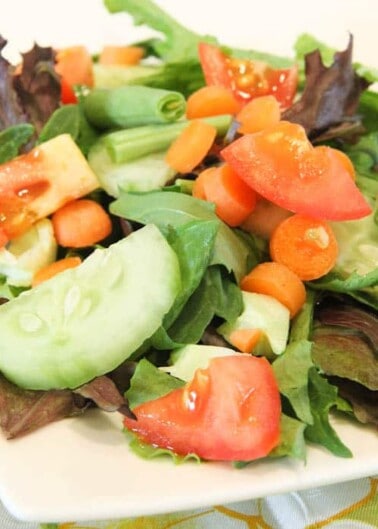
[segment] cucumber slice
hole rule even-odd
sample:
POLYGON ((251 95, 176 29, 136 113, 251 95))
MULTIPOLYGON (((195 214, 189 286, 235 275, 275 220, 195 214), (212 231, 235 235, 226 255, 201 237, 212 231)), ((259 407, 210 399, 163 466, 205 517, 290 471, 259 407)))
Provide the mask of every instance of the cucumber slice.
POLYGON ((88 162, 93 171, 96 175, 102 188, 111 196, 118 198, 120 194, 120 189, 127 192, 142 192, 160 189, 173 179, 175 172, 165 161, 166 151, 159 152, 150 154, 128 162, 113 162, 104 143, 100 139, 90 150, 88 156, 88 162))
POLYGON ((177 256, 155 225, 148 225, 106 249, 98 249, 78 267, 67 270, 5 304, 0 306, 0 332, 2 344, 0 354, 0 369, 7 378, 22 387, 31 389, 74 388, 112 370, 125 360, 149 337, 160 327, 164 316, 171 306, 180 288, 180 277, 177 256))

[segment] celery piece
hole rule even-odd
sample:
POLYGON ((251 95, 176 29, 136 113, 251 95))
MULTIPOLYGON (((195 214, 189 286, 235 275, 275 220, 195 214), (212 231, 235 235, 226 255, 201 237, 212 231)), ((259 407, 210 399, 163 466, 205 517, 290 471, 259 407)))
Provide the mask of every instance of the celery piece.
MULTIPOLYGON (((106 134, 101 138, 104 143, 113 162, 120 163, 137 159, 152 153, 162 151, 168 148, 169 146, 185 128, 189 124, 189 120, 182 120, 174 123, 164 124, 149 125, 116 131, 106 134)), ((223 115, 205 118, 203 120, 212 125, 217 129, 218 136, 224 136, 230 126, 232 119, 232 115, 223 115)))
POLYGON ((175 172, 165 161, 166 151, 156 152, 131 161, 120 163, 114 163, 111 159, 107 150, 103 142, 98 141, 89 152, 88 157, 89 164, 99 180, 101 187, 105 190, 108 195, 117 198, 120 193, 120 189, 130 192, 144 192, 162 188, 174 177, 175 172))
POLYGON ((92 124, 100 129, 108 129, 116 127, 125 128, 158 123, 168 123, 176 121, 184 115, 186 108, 186 102, 184 96, 178 92, 136 85, 107 89, 95 88, 84 98, 83 103, 84 112, 87 118, 92 124))
POLYGON ((105 65, 98 63, 93 64, 94 84, 95 88, 105 88, 109 89, 116 88, 123 85, 137 84, 142 85, 147 85, 149 84, 141 81, 142 79, 147 80, 150 76, 154 76, 160 73, 164 68, 160 65, 130 65, 125 66, 121 65, 105 65))

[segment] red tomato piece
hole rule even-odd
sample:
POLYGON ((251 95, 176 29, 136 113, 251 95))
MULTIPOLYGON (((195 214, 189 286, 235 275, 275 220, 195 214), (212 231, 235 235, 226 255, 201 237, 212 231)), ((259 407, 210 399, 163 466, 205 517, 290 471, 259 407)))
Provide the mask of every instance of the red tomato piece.
POLYGON ((350 171, 335 149, 323 146, 313 148, 306 136, 304 129, 299 125, 283 121, 276 125, 254 134, 248 134, 238 139, 221 151, 223 158, 237 173, 247 183, 258 193, 275 204, 290 211, 312 217, 338 221, 358 219, 371 213, 371 208, 354 182, 350 171))
POLYGON ((274 95, 280 104, 281 110, 284 110, 291 106, 297 89, 298 79, 298 70, 297 65, 287 69, 273 69, 267 64, 260 61, 254 61, 247 59, 241 59, 232 57, 225 54, 217 47, 213 45, 205 43, 199 43, 199 56, 206 83, 208 85, 216 85, 223 86, 232 90, 237 98, 245 103, 256 97, 267 95, 274 95))
POLYGON ((137 419, 124 418, 124 424, 145 442, 163 448, 168 448, 181 455, 194 453, 206 460, 220 460, 224 461, 241 460, 248 461, 266 456, 279 443, 281 406, 278 387, 270 364, 265 358, 259 358, 247 355, 213 358, 207 369, 198 369, 192 381, 160 398, 142 404, 133 409, 137 419))
POLYGON ((40 160, 41 156, 36 156, 35 151, 31 151, 30 153, 19 156, 1 165, 0 166, 0 230, 4 237, 11 239, 19 235, 25 231, 37 220, 29 205, 34 200, 45 193, 49 186, 48 182, 44 177, 40 170, 40 160))

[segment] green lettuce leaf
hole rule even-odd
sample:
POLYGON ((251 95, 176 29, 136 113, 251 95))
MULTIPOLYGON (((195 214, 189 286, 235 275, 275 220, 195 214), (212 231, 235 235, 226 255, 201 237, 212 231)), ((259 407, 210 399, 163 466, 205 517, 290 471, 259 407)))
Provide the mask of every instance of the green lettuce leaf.
POLYGON ((17 156, 20 152, 21 147, 25 145, 32 137, 35 130, 33 125, 26 123, 21 123, 19 124, 13 125, 5 129, 0 132, 0 163, 4 163, 9 160, 17 156))
POLYGON ((305 340, 297 342, 291 342, 284 353, 273 362, 273 368, 276 379, 278 383, 280 393, 287 398, 298 419, 308 424, 313 424, 313 419, 310 400, 308 390, 308 379, 310 370, 314 367, 311 354, 311 342, 305 340))
POLYGON ((182 387, 186 383, 178 379, 159 369, 146 359, 142 359, 137 365, 134 373, 131 379, 130 387, 125 394, 131 409, 145 402, 159 398, 178 388, 182 387))
POLYGON ((312 415, 314 419, 314 424, 306 426, 305 435, 306 439, 312 442, 323 446, 336 456, 349 458, 353 456, 352 452, 343 444, 338 435, 330 423, 329 418, 330 410, 336 408, 338 401, 338 392, 337 388, 329 383, 325 378, 320 375, 315 367, 309 370, 309 393, 312 415))
POLYGON ((216 221, 220 223, 215 243, 211 264, 223 264, 229 272, 233 272, 238 282, 249 270, 249 260, 254 257, 250 246, 246 243, 245 239, 238 236, 237 232, 231 229, 216 216, 213 205, 183 193, 168 191, 156 191, 144 193, 128 193, 121 191, 120 197, 110 204, 110 211, 114 214, 124 218, 144 224, 151 223, 157 225, 160 230, 167 235, 170 226, 176 227, 185 223, 196 220, 216 221))

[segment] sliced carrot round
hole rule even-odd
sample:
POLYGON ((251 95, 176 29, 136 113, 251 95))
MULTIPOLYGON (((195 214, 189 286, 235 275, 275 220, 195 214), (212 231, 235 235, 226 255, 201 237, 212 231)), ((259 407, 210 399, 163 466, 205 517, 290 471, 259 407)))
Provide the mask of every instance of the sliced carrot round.
POLYGON ((298 277, 304 281, 314 280, 328 273, 335 265, 338 255, 338 244, 332 229, 329 224, 325 221, 308 217, 298 214, 294 214, 279 224, 274 231, 270 240, 270 255, 272 260, 284 264, 295 273, 298 277))
POLYGON ((237 121, 241 124, 238 130, 241 134, 254 133, 262 130, 279 122, 281 114, 279 102, 277 100, 273 95, 268 95, 255 98, 248 102, 238 113, 236 117, 237 121))
POLYGON ((211 85, 213 86, 205 86, 192 93, 187 100, 186 115, 188 119, 193 119, 210 116, 226 114, 235 114, 239 111, 241 106, 240 102, 236 99, 231 90, 221 86, 211 85))
POLYGON ((204 187, 204 183, 209 176, 214 172, 217 171, 217 167, 209 167, 199 173, 194 182, 192 190, 192 196, 199 199, 204 200, 206 200, 205 190, 204 187))
POLYGON ((269 240, 274 230, 278 225, 281 222, 288 217, 292 215, 292 212, 280 207, 258 195, 257 201, 255 207, 245 220, 241 226, 243 230, 263 238, 269 240))
POLYGON ((211 147, 216 137, 217 132, 215 127, 201 120, 193 120, 188 125, 171 145, 168 150, 165 159, 167 164, 179 173, 186 173, 192 171, 204 159, 211 147))
POLYGON ((52 216, 52 222, 56 239, 59 245, 64 247, 79 248, 90 246, 104 239, 111 233, 112 227, 110 216, 100 204, 93 200, 89 199, 80 199, 68 203, 56 211, 52 216))
POLYGON ((302 307, 306 299, 306 289, 301 279, 291 270, 284 264, 277 262, 265 262, 258 265, 249 272, 241 281, 240 285, 243 290, 268 295, 273 297, 279 301, 289 309, 291 317, 295 316, 302 307))
POLYGON ((239 226, 248 216, 256 205, 256 192, 240 178, 230 166, 225 164, 217 167, 215 171, 207 175, 203 182, 204 193, 207 200, 214 203, 216 207, 216 214, 226 223, 232 227, 239 226))

